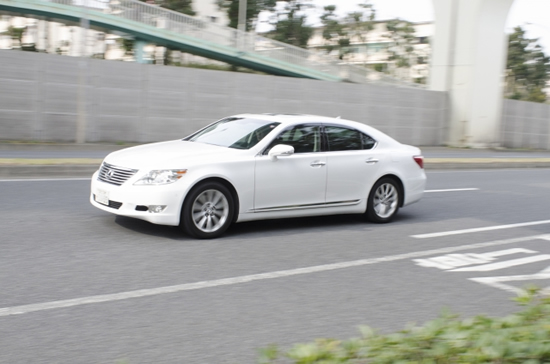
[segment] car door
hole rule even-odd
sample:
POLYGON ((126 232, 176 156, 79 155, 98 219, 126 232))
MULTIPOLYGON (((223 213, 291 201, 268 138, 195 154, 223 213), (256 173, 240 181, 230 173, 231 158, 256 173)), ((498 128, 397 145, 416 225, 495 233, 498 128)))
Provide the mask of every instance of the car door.
POLYGON ((291 127, 283 131, 271 142, 262 155, 256 156, 255 173, 255 211, 310 208, 312 205, 323 204, 325 200, 326 178, 326 154, 321 152, 321 126, 313 124, 304 124, 291 127), (295 152, 291 155, 279 157, 273 161, 267 154, 272 147, 279 144, 292 145, 295 152))
POLYGON ((367 198, 370 187, 374 184, 383 155, 375 149, 376 141, 367 135, 357 130, 341 126, 325 125, 324 130, 328 143, 327 162, 327 178, 326 203, 349 202, 367 198))

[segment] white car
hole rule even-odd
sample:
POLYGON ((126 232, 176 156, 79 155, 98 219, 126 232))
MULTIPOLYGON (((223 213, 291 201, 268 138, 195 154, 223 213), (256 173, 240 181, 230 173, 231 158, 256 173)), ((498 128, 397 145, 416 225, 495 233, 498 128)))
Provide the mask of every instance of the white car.
POLYGON ((109 154, 92 178, 90 202, 99 209, 116 214, 145 220, 156 224, 181 226, 185 232, 196 238, 214 238, 220 236, 234 222, 268 219, 353 213, 362 214, 375 223, 390 222, 400 208, 420 200, 424 192, 426 180, 420 148, 401 144, 380 131, 361 123, 335 118, 306 115, 278 114, 241 114, 219 120, 183 139, 131 147, 109 154))

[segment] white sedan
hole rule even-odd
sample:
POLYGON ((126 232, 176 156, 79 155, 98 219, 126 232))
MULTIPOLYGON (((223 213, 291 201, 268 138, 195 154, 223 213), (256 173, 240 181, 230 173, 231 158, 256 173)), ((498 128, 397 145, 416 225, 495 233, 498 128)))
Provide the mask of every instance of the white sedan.
POLYGON ((157 224, 179 226, 190 235, 197 238, 214 238, 222 235, 232 223, 253 220, 354 213, 363 214, 374 223, 390 222, 400 208, 420 200, 424 192, 426 181, 421 152, 418 148, 401 144, 380 131, 361 123, 335 118, 306 115, 272 114, 241 114, 219 120, 183 139, 132 147, 109 154, 92 178, 90 202, 99 209, 116 214, 145 220, 157 224))

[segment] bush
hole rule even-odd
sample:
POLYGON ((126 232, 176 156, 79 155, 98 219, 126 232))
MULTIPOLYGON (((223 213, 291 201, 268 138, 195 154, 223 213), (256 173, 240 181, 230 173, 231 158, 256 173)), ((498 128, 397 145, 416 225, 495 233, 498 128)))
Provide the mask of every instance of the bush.
POLYGON ((259 362, 263 364, 285 363, 289 362, 297 364, 327 364, 346 363, 351 364, 374 363, 378 364, 401 363, 428 363, 433 364, 460 363, 521 363, 530 364, 550 362, 550 298, 541 296, 537 288, 528 288, 526 295, 514 299, 524 308, 520 312, 500 318, 493 318, 485 316, 477 316, 473 318, 461 319, 456 315, 444 312, 440 317, 421 326, 411 326, 397 333, 382 335, 366 326, 360 327, 361 337, 342 341, 331 339, 319 339, 311 343, 297 344, 287 352, 281 353, 275 345, 260 350, 259 362))

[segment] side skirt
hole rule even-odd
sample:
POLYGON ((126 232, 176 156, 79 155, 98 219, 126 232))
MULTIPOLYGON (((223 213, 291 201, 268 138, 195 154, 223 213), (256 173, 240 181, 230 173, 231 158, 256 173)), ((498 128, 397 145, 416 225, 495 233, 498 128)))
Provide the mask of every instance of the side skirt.
POLYGON ((344 214, 360 214, 365 212, 367 200, 363 199, 359 200, 332 203, 279 207, 275 208, 251 210, 244 213, 240 213, 236 222, 252 221, 257 220, 286 218, 329 215, 344 214))

